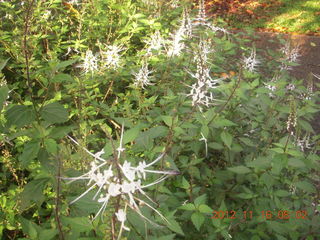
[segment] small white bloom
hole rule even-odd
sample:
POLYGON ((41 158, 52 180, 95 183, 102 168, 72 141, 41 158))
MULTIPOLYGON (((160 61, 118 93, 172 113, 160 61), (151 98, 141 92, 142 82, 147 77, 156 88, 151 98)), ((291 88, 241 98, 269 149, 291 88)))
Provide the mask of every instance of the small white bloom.
POLYGON ((151 35, 150 39, 145 41, 146 45, 148 46, 147 51, 149 53, 151 53, 152 50, 159 50, 161 49, 164 42, 164 39, 163 39, 159 30, 158 30, 152 35, 151 35))
POLYGON ((124 50, 125 49, 121 46, 114 45, 110 45, 106 47, 107 49, 107 51, 100 51, 100 53, 102 60, 101 59, 102 64, 102 68, 109 69, 116 69, 120 67, 120 61, 121 59, 120 52, 124 50))
POLYGON ((144 89, 146 85, 154 85, 154 83, 152 83, 149 75, 154 71, 149 71, 148 68, 148 64, 143 64, 139 71, 137 73, 133 73, 133 74, 135 77, 134 84, 136 87, 140 87, 144 89))
POLYGON ((289 83, 286 87, 287 90, 293 91, 295 89, 295 85, 290 83, 290 85, 289 83))
POLYGON ((135 180, 135 170, 132 169, 131 164, 130 162, 126 161, 125 161, 122 166, 120 166, 122 170, 123 173, 127 179, 131 182, 135 180))
POLYGON ((114 183, 110 183, 108 190, 108 194, 113 197, 117 196, 121 194, 120 189, 121 189, 121 185, 119 184, 114 183))
POLYGON ((96 71, 98 71, 98 60, 96 56, 94 56, 91 50, 87 50, 86 53, 85 57, 81 60, 83 60, 83 62, 80 66, 82 69, 83 67, 84 73, 86 73, 91 72, 92 74, 96 71))
POLYGON ((244 66, 244 68, 251 72, 255 72, 255 68, 261 63, 259 62, 261 61, 257 60, 256 55, 256 50, 257 49, 253 48, 249 57, 245 57, 243 60, 244 66))
MULTIPOLYGON (((291 42, 287 42, 285 46, 282 48, 281 49, 282 53, 285 55, 285 59, 284 60, 290 63, 297 63, 300 56, 300 50, 299 46, 297 46, 293 48, 292 47, 290 43, 291 42)), ((286 63, 282 63, 280 69, 283 70, 291 70, 292 68, 292 67, 287 65, 286 63)))

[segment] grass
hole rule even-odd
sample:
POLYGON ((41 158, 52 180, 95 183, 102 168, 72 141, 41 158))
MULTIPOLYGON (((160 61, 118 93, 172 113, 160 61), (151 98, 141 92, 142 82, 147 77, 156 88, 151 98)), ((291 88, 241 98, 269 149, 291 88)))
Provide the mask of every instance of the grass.
POLYGON ((234 0, 216 0, 211 2, 211 8, 213 13, 217 12, 219 16, 223 18, 233 27, 237 28, 252 27, 257 29, 261 29, 269 31, 284 32, 306 34, 320 35, 320 4, 319 0, 248 0, 244 1, 234 0), (225 1, 224 8, 220 12, 215 9, 215 5, 222 1, 225 1), (229 5, 229 8, 225 6, 227 1, 229 5))

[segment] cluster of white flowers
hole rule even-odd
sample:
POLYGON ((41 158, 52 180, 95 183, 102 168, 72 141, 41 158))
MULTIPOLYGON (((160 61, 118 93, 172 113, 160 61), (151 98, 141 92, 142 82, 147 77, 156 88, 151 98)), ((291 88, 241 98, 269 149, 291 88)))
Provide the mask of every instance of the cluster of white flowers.
POLYGON ((289 66, 288 65, 286 62, 291 63, 297 63, 299 59, 300 55, 299 53, 300 49, 299 46, 295 46, 293 49, 292 47, 290 43, 291 42, 287 42, 285 46, 281 48, 282 53, 285 55, 285 62, 284 61, 281 66, 280 69, 283 70, 291 70, 292 68, 293 67, 289 66))
POLYGON ((208 28, 212 31, 215 32, 220 31, 225 33, 229 33, 224 29, 219 27, 214 26, 212 23, 208 22, 208 20, 206 14, 204 0, 199 0, 199 9, 198 14, 196 18, 190 18, 189 14, 186 8, 183 12, 181 24, 174 34, 171 34, 172 41, 171 42, 167 52, 168 56, 179 56, 184 48, 185 48, 185 43, 184 45, 183 40, 191 38, 193 33, 193 29, 198 26, 203 26, 208 28))
POLYGON ((251 72, 255 72, 257 65, 261 64, 260 63, 259 59, 258 61, 256 55, 256 50, 254 47, 251 51, 251 53, 249 57, 245 57, 243 60, 244 66, 244 68, 251 72))
POLYGON ((86 75, 89 72, 93 73, 92 74, 97 71, 98 71, 98 60, 97 55, 93 55, 92 51, 91 50, 87 50, 84 58, 82 58, 83 62, 80 66, 83 70, 86 75))
POLYGON ((299 147, 302 152, 305 152, 306 149, 310 149, 311 148, 310 139, 310 133, 308 133, 301 139, 302 138, 297 138, 295 144, 299 147))
POLYGON ((102 61, 102 69, 116 69, 120 67, 120 61, 121 57, 120 52, 124 50, 124 47, 116 45, 108 45, 110 46, 106 46, 107 51, 102 51, 101 49, 100 53, 102 61))
POLYGON ((163 39, 159 30, 158 30, 153 34, 152 34, 148 40, 144 41, 148 47, 147 48, 147 54, 151 54, 153 49, 159 51, 162 47, 164 43, 164 39, 163 39))
POLYGON ((207 67, 208 63, 208 53, 213 52, 208 45, 208 43, 201 39, 198 47, 199 51, 197 55, 194 59, 197 65, 197 70, 195 74, 189 73, 191 76, 197 80, 192 86, 189 86, 191 89, 190 93, 186 95, 192 97, 192 106, 198 106, 201 112, 203 105, 208 107, 214 99, 211 90, 217 87, 221 79, 212 79, 210 75, 210 69, 207 67))
MULTIPOLYGON (((163 220, 167 221, 163 215, 150 204, 136 196, 137 194, 141 194, 153 203, 153 201, 143 190, 161 182, 168 178, 171 175, 176 175, 180 172, 171 170, 161 171, 149 169, 166 156, 164 152, 151 163, 147 163, 144 161, 140 161, 136 167, 130 165, 132 164, 126 160, 121 165, 120 161, 122 152, 126 151, 123 145, 124 126, 122 124, 122 127, 119 147, 116 149, 117 153, 115 156, 117 158, 109 161, 100 157, 104 154, 103 150, 95 154, 94 154, 85 148, 82 148, 95 159, 91 163, 91 169, 86 173, 78 177, 66 178, 65 179, 70 180, 69 183, 79 180, 88 180, 88 186, 90 186, 86 191, 72 201, 71 204, 79 200, 93 189, 97 190, 93 198, 103 205, 96 214, 95 218, 104 212, 111 198, 118 197, 122 200, 125 206, 124 209, 120 209, 115 213, 117 218, 121 225, 119 236, 121 235, 122 229, 129 230, 129 228, 125 226, 127 207, 129 207, 143 218, 152 224, 156 224, 144 216, 140 210, 138 203, 141 203, 156 212, 163 220), (147 178, 147 173, 155 174, 159 174, 163 175, 153 182, 145 185, 141 183, 147 178)), ((73 142, 79 145, 75 140, 69 137, 73 142)))
POLYGON ((133 73, 133 74, 135 77, 134 82, 134 86, 143 88, 143 89, 148 85, 153 85, 155 84, 151 82, 151 79, 149 75, 153 72, 148 69, 148 64, 144 63, 137 73, 133 73))
MULTIPOLYGON (((100 70, 110 69, 114 69, 114 70, 120 67, 120 63, 121 57, 120 52, 124 50, 124 47, 116 45, 105 45, 106 51, 100 50, 100 53, 93 54, 92 50, 87 50, 85 55, 82 59, 83 63, 78 66, 82 68, 84 73, 86 74, 90 72, 92 74, 99 71, 100 70)), ((68 49, 68 53, 66 55, 70 54, 71 49, 68 49)))

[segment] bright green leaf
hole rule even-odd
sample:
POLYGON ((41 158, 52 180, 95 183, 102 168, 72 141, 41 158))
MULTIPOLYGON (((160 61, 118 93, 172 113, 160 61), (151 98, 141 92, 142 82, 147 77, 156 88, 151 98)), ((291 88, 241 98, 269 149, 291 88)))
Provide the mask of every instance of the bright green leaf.
POLYGON ((191 215, 191 220, 194 225, 199 232, 202 225, 204 222, 205 218, 203 214, 199 212, 196 212, 191 215))
POLYGON ((42 108, 40 114, 41 116, 46 122, 51 123, 62 123, 67 121, 68 119, 68 113, 66 109, 60 103, 56 102, 55 102, 47 105, 42 108))

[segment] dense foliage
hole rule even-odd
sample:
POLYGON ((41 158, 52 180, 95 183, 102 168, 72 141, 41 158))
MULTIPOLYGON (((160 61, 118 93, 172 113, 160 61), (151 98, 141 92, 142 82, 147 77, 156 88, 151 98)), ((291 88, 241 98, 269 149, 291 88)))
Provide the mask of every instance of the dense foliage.
POLYGON ((304 79, 295 79, 290 76, 290 69, 297 66, 299 49, 283 41, 284 47, 278 52, 260 50, 251 45, 251 33, 230 33, 218 23, 206 18, 203 0, 196 4, 191 1, 103 0, 63 1, 11 0, 0 2, 0 81, 0 141, 1 155, 0 192, 0 236, 4 239, 190 239, 315 239, 320 236, 319 147, 320 138, 310 124, 319 110, 315 79, 320 77, 311 73, 304 79))

